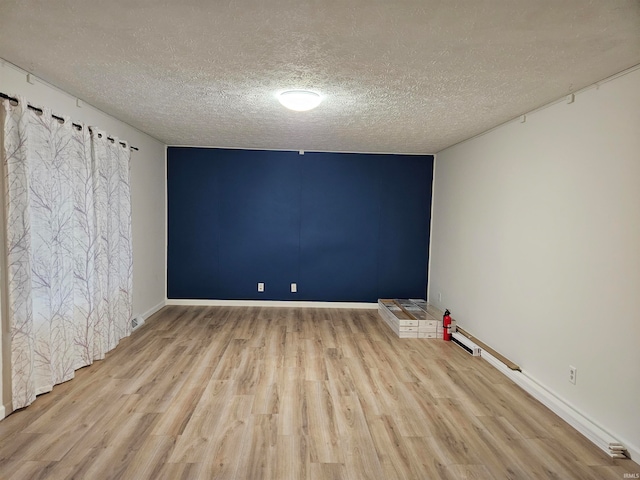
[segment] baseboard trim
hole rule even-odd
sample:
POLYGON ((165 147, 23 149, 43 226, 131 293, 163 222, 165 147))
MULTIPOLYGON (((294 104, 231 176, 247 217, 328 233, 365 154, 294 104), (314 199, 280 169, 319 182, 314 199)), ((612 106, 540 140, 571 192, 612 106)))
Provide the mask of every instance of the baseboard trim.
POLYGON ((378 309, 378 303, 350 302, 327 302, 305 301, 273 301, 251 300, 209 300, 187 299, 167 299, 166 305, 203 306, 233 306, 256 307, 274 307, 297 308, 325 308, 348 309, 378 309))
POLYGON ((131 322, 131 333, 132 333, 142 326, 142 325, 146 323, 146 320, 161 309, 166 305, 166 300, 160 301, 160 303, 148 310, 144 313, 140 315, 134 316, 131 322))
POLYGON ((524 371, 512 370, 499 360, 486 351, 482 349, 481 357, 510 379, 533 397, 552 411, 584 436, 610 456, 614 457, 615 450, 611 449, 611 445, 624 445, 629 458, 636 461, 640 458, 640 450, 635 446, 616 438, 596 424, 566 401, 556 395, 543 385, 524 371))
POLYGON ((6 410, 4 405, 0 405, 0 420, 4 419, 5 418, 6 410))
POLYGON ((625 447, 626 446, 629 458, 635 462, 636 463, 640 463, 640 447, 628 443, 624 443, 625 447))
POLYGON ((159 303, 139 316, 143 318, 145 321, 150 317, 161 309, 165 306, 166 306, 166 300, 164 300, 159 303))

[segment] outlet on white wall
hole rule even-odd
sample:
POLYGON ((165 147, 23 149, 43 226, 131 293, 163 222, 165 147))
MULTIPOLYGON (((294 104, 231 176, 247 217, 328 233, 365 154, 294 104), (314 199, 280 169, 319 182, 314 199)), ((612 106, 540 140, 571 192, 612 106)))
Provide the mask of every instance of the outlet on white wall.
POLYGON ((442 300, 442 293, 440 292, 437 293, 438 303, 441 304, 442 300))
POLYGON ((260 282, 257 284, 257 288, 258 292, 264 292, 265 286, 266 285, 262 282, 260 282))
POLYGON ((576 384, 577 368, 573 366, 570 365, 569 368, 569 380, 572 384, 576 384))

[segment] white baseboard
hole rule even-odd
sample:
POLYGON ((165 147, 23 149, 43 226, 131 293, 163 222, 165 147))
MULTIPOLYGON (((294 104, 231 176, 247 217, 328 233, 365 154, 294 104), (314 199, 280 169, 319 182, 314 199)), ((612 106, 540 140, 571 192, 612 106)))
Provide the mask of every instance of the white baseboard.
POLYGON ((161 309, 166 305, 166 300, 164 300, 159 303, 139 316, 144 320, 146 320, 161 309))
POLYGON ((145 312, 144 314, 134 316, 131 321, 131 333, 132 333, 143 325, 149 317, 150 317, 166 305, 166 300, 161 301, 161 302, 145 312))
POLYGON ((326 302, 304 301, 273 301, 251 300, 209 300, 187 299, 166 299, 166 305, 204 306, 233 306, 256 307, 276 307, 299 308, 326 308, 349 309, 378 309, 378 303, 342 302, 326 302))
POLYGON ((640 463, 640 447, 627 443, 626 444, 623 439, 623 444, 626 446, 628 454, 630 459, 637 463, 640 463))
POLYGON ((569 403, 556 395, 539 382, 524 372, 512 370, 496 358, 483 349, 480 357, 488 362, 524 390, 556 414, 611 457, 613 452, 610 445, 621 444, 625 447, 629 457, 636 462, 640 457, 640 449, 615 437, 596 424, 569 403))

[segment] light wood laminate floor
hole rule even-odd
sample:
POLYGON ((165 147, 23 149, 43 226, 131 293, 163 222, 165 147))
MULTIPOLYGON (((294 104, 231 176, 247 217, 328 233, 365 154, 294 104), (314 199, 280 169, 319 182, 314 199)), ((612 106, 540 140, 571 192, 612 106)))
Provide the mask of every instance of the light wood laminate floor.
POLYGON ((564 422, 479 358, 472 357, 453 344, 437 340, 398 340, 374 310, 352 310, 210 307, 165 307, 103 360, 76 372, 76 378, 39 397, 34 404, 0 422, 0 479, 9 479, 235 479, 455 479, 466 478, 491 479, 622 479, 625 473, 640 473, 640 467, 629 460, 612 460, 564 422))

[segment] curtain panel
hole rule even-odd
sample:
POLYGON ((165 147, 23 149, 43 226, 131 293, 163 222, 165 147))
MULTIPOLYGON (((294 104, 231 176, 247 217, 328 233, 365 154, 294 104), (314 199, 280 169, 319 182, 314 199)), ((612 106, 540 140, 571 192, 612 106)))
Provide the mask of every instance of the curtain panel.
POLYGON ((2 158, 4 166, 7 299, 10 325, 13 409, 29 405, 37 395, 51 390, 54 385, 72 379, 75 370, 102 358, 124 337, 130 335, 132 310, 132 258, 130 180, 130 148, 108 139, 106 134, 94 128, 76 129, 68 117, 62 122, 52 117, 51 111, 44 107, 42 115, 30 109, 25 98, 20 98, 17 106, 5 99, 0 110, 3 132, 2 158))

